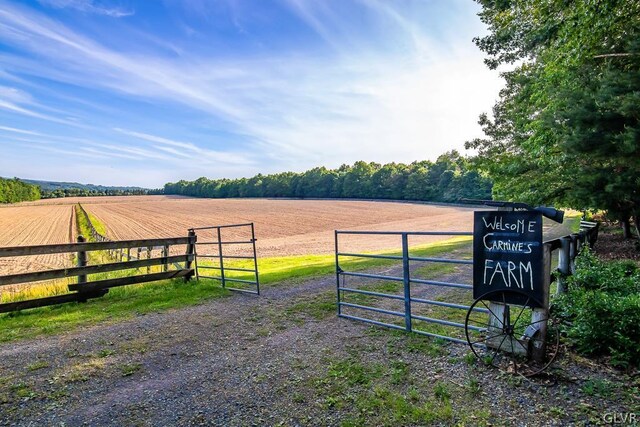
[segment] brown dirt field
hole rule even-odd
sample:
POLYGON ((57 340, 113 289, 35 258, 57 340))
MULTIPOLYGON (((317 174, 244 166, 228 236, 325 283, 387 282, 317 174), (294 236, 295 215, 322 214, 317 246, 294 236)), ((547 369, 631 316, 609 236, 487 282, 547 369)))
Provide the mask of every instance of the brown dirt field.
MULTIPOLYGON (((13 205, 0 207, 0 247, 63 243, 68 243, 74 238, 75 228, 73 213, 73 205, 38 205, 34 206, 13 205)), ((53 254, 49 255, 22 257, 0 258, 0 274, 10 274, 29 271, 35 271, 55 267, 67 266, 71 258, 66 254, 53 254)))
MULTIPOLYGON (((334 250, 334 229, 348 230, 472 231, 472 209, 447 206, 437 206, 413 203, 329 200, 222 199, 202 199, 160 196, 135 196, 130 197, 86 198, 80 201, 86 209, 106 225, 108 236, 113 239, 128 239, 184 236, 189 228, 250 222, 255 224, 259 256, 277 256, 315 254, 331 254, 334 250)), ((358 251, 373 251, 400 247, 400 238, 383 236, 350 238, 345 236, 341 250, 358 251)), ((415 238, 409 243, 413 245, 449 238, 439 237, 415 238)), ((245 236, 233 235, 233 229, 224 229, 223 240, 234 240, 245 236)), ((213 240, 211 234, 199 232, 199 242, 213 240)), ((71 203, 75 200, 68 199, 63 203, 71 203)))

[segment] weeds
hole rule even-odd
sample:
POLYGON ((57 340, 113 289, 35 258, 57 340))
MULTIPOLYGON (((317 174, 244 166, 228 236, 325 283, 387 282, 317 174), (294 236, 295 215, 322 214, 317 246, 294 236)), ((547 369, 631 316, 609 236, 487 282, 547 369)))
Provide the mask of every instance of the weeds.
POLYGON ((434 395, 438 400, 443 401, 449 401, 451 397, 451 393, 447 384, 443 382, 437 382, 433 389, 434 393, 434 395))
POLYGON ((38 361, 36 362, 26 366, 26 369, 29 371, 34 371, 47 368, 49 367, 49 364, 47 362, 43 361, 38 361))
POLYGON ((605 380, 597 379, 592 380, 588 380, 583 383, 581 387, 581 391, 585 394, 589 396, 594 396, 607 397, 611 396, 614 388, 611 382, 605 380))
POLYGON ((142 367, 143 366, 139 363, 128 363, 120 366, 119 368, 122 376, 125 377, 130 376, 139 371, 142 367))

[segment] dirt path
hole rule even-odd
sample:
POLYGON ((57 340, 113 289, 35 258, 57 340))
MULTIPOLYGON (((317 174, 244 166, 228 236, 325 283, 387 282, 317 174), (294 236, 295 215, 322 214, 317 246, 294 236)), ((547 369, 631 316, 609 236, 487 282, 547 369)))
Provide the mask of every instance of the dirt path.
POLYGON ((338 425, 349 420, 355 424, 424 425, 478 424, 519 425, 562 425, 588 421, 606 410, 630 410, 629 397, 613 385, 622 380, 618 373, 602 373, 590 365, 567 360, 567 367, 560 367, 555 382, 525 381, 480 366, 467 358, 465 346, 443 343, 337 318, 330 303, 334 300, 335 279, 331 276, 268 287, 260 297, 237 294, 194 307, 141 316, 121 323, 104 324, 63 335, 0 345, 0 425, 338 425), (585 382, 594 380, 612 384, 606 398, 590 397, 583 392, 585 382))

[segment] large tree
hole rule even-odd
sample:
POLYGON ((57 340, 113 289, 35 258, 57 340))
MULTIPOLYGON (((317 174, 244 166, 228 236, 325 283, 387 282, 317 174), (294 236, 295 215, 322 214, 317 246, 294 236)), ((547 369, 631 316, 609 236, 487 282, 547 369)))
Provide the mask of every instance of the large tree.
POLYGON ((531 203, 557 203, 579 208, 603 209, 627 226, 632 216, 638 225, 640 213, 640 1, 615 0, 477 0, 483 7, 480 17, 489 27, 490 34, 474 41, 488 56, 485 63, 491 68, 505 67, 510 70, 502 73, 506 82, 491 117, 485 114, 480 118, 486 137, 469 142, 466 147, 478 149, 481 164, 495 179, 494 192, 497 197, 527 201, 531 203))

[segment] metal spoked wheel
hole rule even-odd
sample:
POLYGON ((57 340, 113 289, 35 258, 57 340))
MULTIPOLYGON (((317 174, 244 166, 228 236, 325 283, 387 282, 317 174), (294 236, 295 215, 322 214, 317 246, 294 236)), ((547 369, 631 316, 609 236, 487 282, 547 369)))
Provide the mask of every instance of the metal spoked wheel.
POLYGON ((551 317, 546 324, 546 341, 542 339, 541 329, 546 319, 542 318, 532 319, 534 301, 525 293, 516 290, 490 291, 474 301, 467 313, 465 321, 465 332, 467 341, 472 351, 479 360, 487 365, 496 367, 506 372, 515 373, 528 377, 541 373, 552 363, 557 355, 559 346, 559 334, 556 322, 551 317), (518 304, 506 303, 515 300, 520 301, 518 304))

